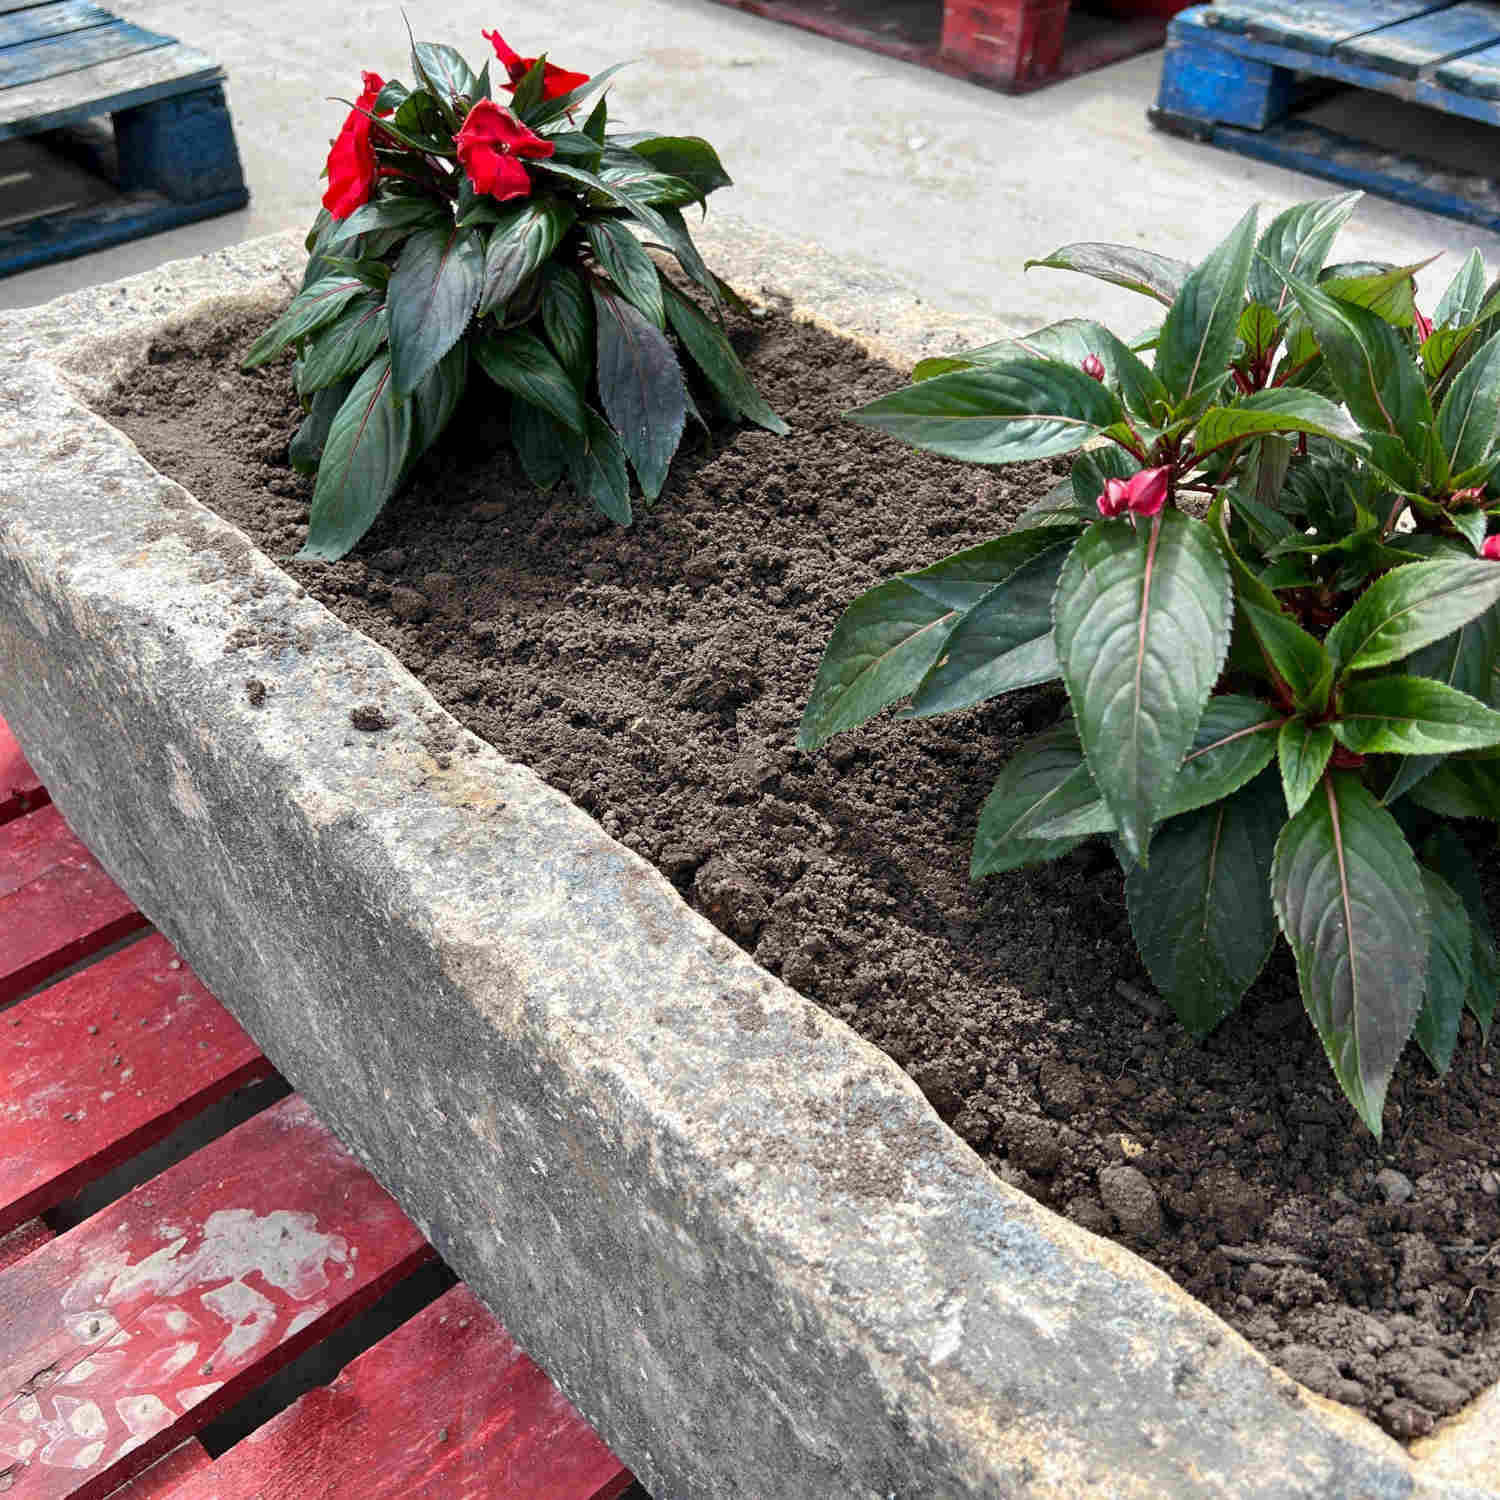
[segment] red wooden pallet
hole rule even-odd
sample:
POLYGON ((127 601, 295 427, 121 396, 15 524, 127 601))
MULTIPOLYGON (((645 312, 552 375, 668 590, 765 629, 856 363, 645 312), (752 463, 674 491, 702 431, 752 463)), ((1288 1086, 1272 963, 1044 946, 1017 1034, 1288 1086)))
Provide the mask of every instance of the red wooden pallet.
POLYGON ((269 1062, 158 934, 144 937, 57 980, 59 972, 144 923, 50 806, 0 721, 0 795, 0 874, 0 1496, 16 1500, 410 1500, 614 1500, 634 1483, 629 1472, 467 1289, 457 1287, 354 1360, 331 1385, 314 1390, 214 1461, 193 1434, 299 1353, 362 1310, 433 1254, 417 1229, 296 1095, 280 1101, 58 1237, 38 1216, 230 1091, 271 1074, 269 1062), (6 999, 55 980, 7 1007, 6 999))

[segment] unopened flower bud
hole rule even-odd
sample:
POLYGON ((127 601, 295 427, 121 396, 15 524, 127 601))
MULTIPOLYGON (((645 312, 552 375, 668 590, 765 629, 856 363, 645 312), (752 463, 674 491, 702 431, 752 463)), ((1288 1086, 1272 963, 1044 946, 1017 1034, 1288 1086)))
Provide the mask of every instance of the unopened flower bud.
POLYGON ((1081 363, 1081 370, 1093 379, 1100 382, 1104 380, 1106 372, 1103 362, 1097 355, 1090 353, 1081 363))
POLYGON ((1480 556, 1486 559, 1500 561, 1500 534, 1487 536, 1480 550, 1480 556))
POLYGON ((1421 311, 1414 307, 1414 324, 1419 340, 1425 342, 1431 335, 1433 331, 1433 325, 1431 320, 1423 315, 1421 311))
POLYGON ((1110 478, 1106 480, 1104 491, 1096 498, 1096 505, 1101 515, 1107 518, 1115 518, 1122 514, 1127 506, 1127 481, 1117 478, 1110 478))
POLYGON ((1480 500, 1485 492, 1485 485, 1476 485, 1453 492, 1450 498, 1453 504, 1461 505, 1480 500))
POLYGON ((1167 496, 1171 471, 1168 465, 1137 472, 1127 483, 1125 501, 1127 508, 1135 515, 1149 517, 1157 515, 1162 509, 1167 496))

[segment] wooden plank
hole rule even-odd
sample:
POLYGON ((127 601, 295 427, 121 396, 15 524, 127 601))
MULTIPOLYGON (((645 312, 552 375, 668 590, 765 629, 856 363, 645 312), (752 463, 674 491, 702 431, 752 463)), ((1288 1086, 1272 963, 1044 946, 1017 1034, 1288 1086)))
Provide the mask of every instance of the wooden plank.
POLYGON ((51 1229, 41 1219, 32 1219, 0 1235, 0 1271, 13 1264, 53 1238, 51 1229))
POLYGON ((1446 9, 1367 34, 1335 48, 1335 56, 1412 78, 1446 60, 1500 42, 1500 8, 1486 0, 1465 0, 1446 9))
POLYGON ((146 925, 145 920, 68 827, 55 807, 46 806, 0 826, 0 1004, 15 997, 73 962, 146 925))
POLYGON ((310 1392, 219 1458, 211 1470, 174 1493, 173 1500, 407 1500, 420 1496, 441 1496, 448 1500, 612 1500, 632 1484, 632 1476, 540 1369, 525 1355, 467 1287, 457 1286, 353 1362, 329 1385, 310 1392))
POLYGON ((26 812, 43 805, 49 800, 49 795, 25 758, 20 746, 4 721, 0 719, 0 825, 26 812))
POLYGON ((1444 8, 1454 0, 1346 0, 1215 0, 1210 25, 1316 54, 1330 54, 1336 47, 1366 33, 1444 8))
POLYGON ((110 13, 84 0, 55 0, 55 4, 31 4, 24 9, 0 15, 0 48, 109 23, 115 19, 110 13))
POLYGON ((60 36, 48 37, 0 50, 0 89, 10 89, 38 83, 175 44, 175 38, 146 30, 124 21, 112 20, 106 24, 60 36))
POLYGON ((178 43, 24 86, 0 91, 0 139, 39 132, 81 122, 101 114, 145 104, 218 81, 224 73, 207 55, 178 43))
POLYGON ((123 1486, 110 1492, 108 1500, 173 1500, 183 1485, 210 1470, 212 1462, 207 1452, 196 1439, 190 1439, 157 1461, 123 1486))
POLYGON ((1484 100, 1500 100, 1500 44, 1444 63, 1435 72, 1434 77, 1436 82, 1461 94, 1484 100))
POLYGON ((290 1096, 0 1273, 0 1466, 12 1465, 13 1482, 25 1500, 100 1500, 335 1326, 375 1299, 432 1253, 415 1227, 297 1096, 290 1096))
POLYGON ((20 1003, 0 1022, 0 1232, 65 1199, 110 1168, 166 1136, 183 1121, 235 1089, 274 1072, 257 1047, 160 936, 155 933, 20 1003))

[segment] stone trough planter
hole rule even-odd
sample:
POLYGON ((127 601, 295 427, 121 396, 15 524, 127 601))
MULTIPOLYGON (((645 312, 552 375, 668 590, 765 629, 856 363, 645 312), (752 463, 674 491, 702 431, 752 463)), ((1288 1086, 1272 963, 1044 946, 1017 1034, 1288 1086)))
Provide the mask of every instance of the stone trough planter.
MULTIPOLYGON (((461 731, 387 652, 336 620, 234 530, 157 472, 86 403, 194 302, 295 285, 301 248, 284 235, 0 319, 0 708, 66 815, 116 878, 660 1500, 936 1500, 940 1497, 1500 1498, 1500 1389, 1409 1452, 1351 1413, 1301 1389, 1160 1273, 1007 1188, 947 1129, 896 1065, 764 971, 682 902, 666 881, 557 792, 461 731), (378 698, 393 721, 379 733, 353 733, 350 713, 378 698), (427 748, 445 727, 463 743, 450 757, 427 748)), ((896 287, 719 219, 704 236, 707 259, 751 294, 768 285, 897 359, 993 335, 938 318, 896 287)))

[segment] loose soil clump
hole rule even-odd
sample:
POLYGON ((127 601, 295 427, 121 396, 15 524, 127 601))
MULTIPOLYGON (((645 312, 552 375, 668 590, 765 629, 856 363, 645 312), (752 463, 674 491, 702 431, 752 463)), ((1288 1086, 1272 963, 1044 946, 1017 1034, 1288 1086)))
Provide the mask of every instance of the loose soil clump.
MULTIPOLYGON (((1062 689, 1045 687, 935 720, 901 723, 891 713, 807 756, 793 742, 823 645, 848 601, 877 582, 998 534, 1067 469, 1049 462, 988 471, 911 453, 885 436, 841 422, 841 412, 904 383, 906 376, 847 342, 771 308, 740 321, 733 335, 759 386, 794 428, 789 438, 729 427, 686 439, 662 499, 629 530, 614 528, 566 490, 539 496, 494 441, 503 429, 480 376, 450 431, 351 556, 335 565, 292 561, 305 536, 311 482, 289 469, 286 448, 300 418, 285 364, 241 375, 237 364, 266 319, 229 309, 166 336, 104 406, 152 463, 229 518, 336 614, 392 650, 466 727, 549 781, 660 869, 690 902, 770 969, 886 1051, 912 1075, 942 1117, 1006 1180, 1046 1205, 1149 1258, 1307 1387, 1363 1411, 1400 1439, 1417 1438, 1500 1376, 1500 1080, 1468 1017, 1451 1075, 1440 1084, 1412 1045, 1391 1087, 1380 1145, 1353 1121, 1302 1009, 1289 956, 1281 948, 1236 1015, 1196 1046, 1155 993, 1131 943, 1119 868, 1101 840, 1043 867, 968 884, 969 848, 980 805, 999 769, 1024 739, 1057 719, 1062 689)), ((230 640, 223 670, 263 702, 230 640)), ((1500 874, 1489 831, 1479 852, 1491 895, 1500 874)), ((358 729, 385 723, 379 703, 358 729)))

